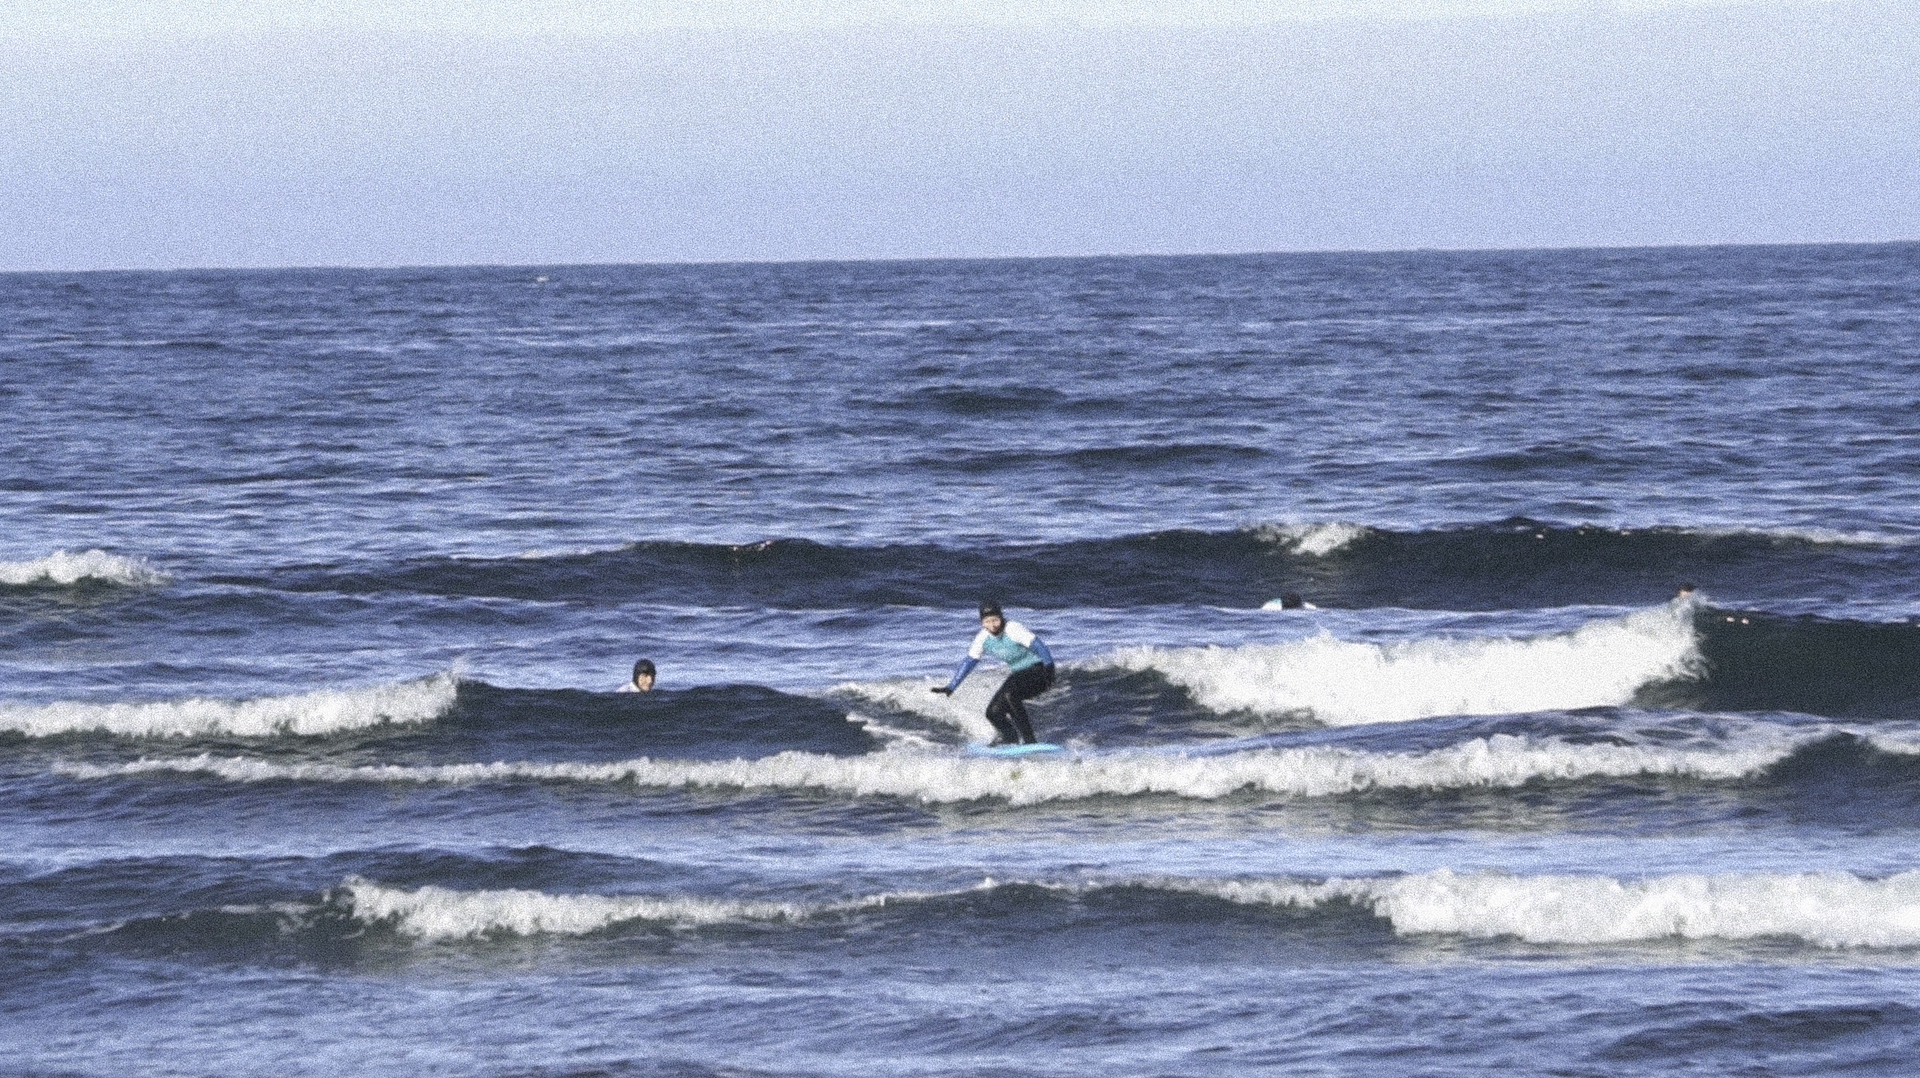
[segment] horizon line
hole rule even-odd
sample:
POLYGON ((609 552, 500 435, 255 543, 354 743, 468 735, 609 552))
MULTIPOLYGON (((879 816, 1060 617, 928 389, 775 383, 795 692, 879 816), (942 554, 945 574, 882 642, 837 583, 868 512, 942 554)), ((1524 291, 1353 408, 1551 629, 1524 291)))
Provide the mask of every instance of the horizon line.
POLYGON ((319 271, 356 271, 361 272, 504 269, 664 268, 1002 262, 1048 262, 1175 259, 1449 254, 1453 255, 1814 248, 1819 247, 1894 247, 1920 244, 1920 237, 1878 240, 1752 241, 1694 243, 1574 244, 1527 247, 1428 246, 1397 248, 1315 248, 1196 252, 1113 252, 1086 254, 674 259, 616 261, 440 262, 367 264, 351 263, 292 263, 280 265, 219 265, 20 269, 0 269, 0 277, 62 274, 259 273, 319 271))

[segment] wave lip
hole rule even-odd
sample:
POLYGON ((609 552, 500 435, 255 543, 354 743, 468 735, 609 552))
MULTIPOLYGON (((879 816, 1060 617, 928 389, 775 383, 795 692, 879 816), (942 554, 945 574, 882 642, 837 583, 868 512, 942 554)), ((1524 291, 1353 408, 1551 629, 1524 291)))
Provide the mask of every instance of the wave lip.
POLYGON ((35 737, 91 732, 131 737, 183 737, 221 734, 252 737, 283 735, 316 736, 385 724, 418 724, 434 720, 454 707, 458 680, 449 672, 416 680, 352 690, 323 690, 300 694, 239 700, 199 698, 143 703, 107 703, 63 702, 37 706, 0 705, 0 730, 35 737))
POLYGON ((75 554, 60 549, 44 557, 26 561, 0 562, 0 585, 23 587, 40 585, 71 586, 88 581, 128 587, 153 586, 167 583, 171 578, 139 558, 115 555, 97 548, 75 554))
POLYGON ((648 922, 681 929, 724 924, 790 923, 1016 885, 1069 896, 1123 888, 1208 896, 1238 905, 1328 911, 1343 905, 1365 909, 1401 936, 1443 935, 1575 946, 1687 940, 1749 941, 1787 938, 1827 948, 1907 948, 1920 946, 1920 871, 1875 880, 1845 872, 1678 874, 1626 879, 1594 875, 1518 875, 1496 871, 1442 870, 1396 876, 1307 880, 1294 878, 1220 879, 1170 877, 1066 882, 987 880, 959 891, 880 893, 831 902, 798 903, 691 896, 553 894, 532 890, 461 891, 433 885, 408 890, 350 876, 329 895, 362 924, 386 924, 402 935, 422 941, 472 940, 503 936, 586 935, 627 923, 648 922))
POLYGON ((1323 557, 1341 550, 1372 534, 1374 529, 1364 525, 1341 522, 1318 522, 1320 523, 1264 524, 1250 530, 1256 538, 1278 545, 1292 553, 1313 557, 1323 557))
POLYGON ((502 935, 585 935, 627 922, 655 922, 681 928, 748 922, 794 922, 831 912, 879 906, 915 896, 881 894, 843 902, 810 905, 683 896, 552 894, 531 890, 460 891, 432 885, 410 890, 386 886, 357 877, 348 877, 336 892, 358 921, 390 924, 403 935, 426 941, 477 939, 502 935))
POLYGON ((667 789, 702 788, 790 791, 821 790, 855 796, 892 796, 934 805, 996 799, 1017 806, 1107 797, 1162 795, 1212 801, 1246 790, 1283 796, 1325 797, 1379 790, 1513 789, 1533 782, 1662 775, 1729 781, 1752 777, 1791 755, 1799 743, 1785 739, 1726 749, 1567 743, 1498 734, 1422 753, 1376 753, 1330 746, 1258 749, 1207 756, 1136 750, 1074 755, 1058 759, 995 759, 916 751, 887 751, 847 757, 798 752, 723 761, 642 759, 604 763, 505 762, 433 765, 374 765, 304 764, 210 755, 109 764, 60 764, 55 771, 73 778, 92 779, 154 773, 208 774, 227 781, 448 784, 527 781, 621 784, 667 789))
POLYGON ((1448 934, 1480 938, 1510 938, 1541 944, 1595 944, 1684 939, 1755 940, 1778 937, 1797 939, 1823 947, 1902 948, 1920 946, 1920 871, 1875 880, 1842 872, 1677 874, 1637 879, 1566 875, 1518 876, 1495 872, 1458 873, 1443 869, 1425 873, 1378 879, 1331 879, 1317 884, 1289 881, 1189 881, 1171 886, 1241 903, 1312 908, 1341 900, 1371 909, 1401 935, 1448 934))
POLYGON ((1711 538, 1758 539, 1777 542, 1803 543, 1809 545, 1872 548, 1904 548, 1920 543, 1920 536, 1892 532, 1810 526, 1752 527, 1718 526, 1702 526, 1682 529, 1684 533, 1711 538))
POLYGON ((1200 705, 1222 713, 1241 711, 1277 717, 1307 713, 1326 725, 1401 722, 1450 715, 1506 714, 1629 704, 1640 689, 1654 683, 1694 679, 1701 674, 1701 658, 1691 610, 1679 603, 1588 623, 1570 632, 1518 638, 1425 639, 1391 644, 1339 640, 1328 634, 1277 644, 1236 647, 1126 648, 1091 663, 1132 671, 1154 671, 1189 691, 1200 705))

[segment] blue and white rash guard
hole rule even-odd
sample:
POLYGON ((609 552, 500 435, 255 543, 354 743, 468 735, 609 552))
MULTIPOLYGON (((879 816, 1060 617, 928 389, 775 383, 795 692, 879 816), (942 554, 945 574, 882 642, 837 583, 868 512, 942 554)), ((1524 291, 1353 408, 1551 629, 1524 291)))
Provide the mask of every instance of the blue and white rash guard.
POLYGON ((956 670, 946 689, 950 692, 956 689, 982 658, 989 655, 1004 663, 1014 672, 1042 664, 1052 665, 1054 661, 1045 643, 1018 621, 1006 621, 1001 634, 997 635, 981 629, 971 643, 967 657, 956 670))

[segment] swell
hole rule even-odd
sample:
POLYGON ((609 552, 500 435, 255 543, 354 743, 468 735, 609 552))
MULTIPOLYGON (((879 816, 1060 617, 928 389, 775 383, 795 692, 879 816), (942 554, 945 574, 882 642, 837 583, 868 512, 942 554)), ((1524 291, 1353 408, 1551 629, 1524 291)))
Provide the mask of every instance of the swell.
POLYGON ((1645 695, 1646 702, 1714 710, 1787 710, 1837 717, 1920 719, 1920 623, 1879 623, 1708 608, 1696 615, 1702 678, 1669 684, 1645 695))
POLYGON ((974 757, 950 751, 893 750, 846 757, 791 750, 754 758, 700 759, 647 757, 599 762, 534 760, 429 764, 300 762, 208 753, 105 763, 58 761, 52 770, 73 779, 122 781, 144 775, 201 775, 225 782, 420 785, 469 785, 539 782, 646 788, 829 793, 857 798, 890 797, 937 805, 992 800, 1018 805, 1122 797, 1163 796, 1210 801, 1244 793, 1312 798, 1377 792, 1497 789, 1625 777, 1668 777, 1715 782, 1756 781, 1827 732, 1820 729, 1751 731, 1739 739, 1674 745, 1622 739, 1595 741, 1494 733, 1427 750, 1398 752, 1315 744, 1291 746, 1257 743, 1200 752, 1130 749, 1011 759, 974 757))
POLYGON ((426 559, 374 567, 306 567, 219 580, 253 586, 360 594, 389 591, 544 600, 644 601, 686 605, 830 609, 884 605, 966 605, 988 596, 1030 607, 1118 607, 1185 603, 1254 608, 1291 590, 1324 607, 1393 607, 1474 610, 1538 608, 1586 604, 1641 605, 1668 597, 1684 581, 1712 589, 1724 584, 1760 598, 1829 593, 1870 596, 1920 571, 1920 547, 1892 538, 1797 532, 1572 527, 1516 519, 1449 529, 1403 532, 1345 524, 1267 526, 1223 532, 1171 531, 1075 542, 955 547, 919 544, 853 548, 787 538, 737 545, 645 541, 605 552, 499 559, 426 559))
POLYGON ((308 754, 372 752, 409 759, 470 759, 503 754, 599 759, 642 752, 664 752, 678 756, 739 755, 797 749, 827 754, 863 752, 876 742, 836 704, 752 685, 721 686, 642 694, 503 688, 441 672, 425 678, 376 686, 235 699, 199 698, 138 703, 61 702, 43 705, 0 705, 0 736, 66 741, 96 737, 181 743, 185 748, 249 739, 318 738, 308 754))
MULTIPOLYGON (((1920 625, 1776 616, 1673 603, 1586 623, 1568 631, 1527 636, 1436 636, 1386 643, 1318 635, 1235 647, 1129 647, 1063 667, 1060 690, 1036 701, 1036 714, 1049 736, 1107 748, 1204 742, 1281 728, 1365 726, 1464 716, 1523 715, 1633 706, 1710 712, 1797 713, 1856 720, 1920 719, 1920 625)), ((611 759, 635 755, 756 756, 785 749, 834 754, 864 753, 884 741, 925 747, 992 736, 980 714, 992 679, 969 685, 954 699, 932 696, 921 678, 895 678, 841 685, 823 696, 797 695, 753 685, 727 685, 641 694, 505 688, 443 674, 404 682, 250 698, 0 705, 0 737, 106 736, 119 738, 310 737, 422 727, 418 750, 439 756, 493 754, 611 759)))
POLYGON ((754 899, 669 891, 552 892, 534 888, 471 890, 432 884, 408 887, 350 875, 325 891, 268 903, 202 908, 96 926, 91 934, 147 945, 231 948, 308 936, 339 944, 374 931, 405 945, 498 941, 519 937, 617 937, 633 933, 696 933, 754 927, 801 932, 864 923, 893 932, 1061 929, 1078 924, 1147 926, 1195 933, 1218 927, 1374 943, 1382 930, 1402 939, 1448 937, 1560 947, 1705 941, 1781 944, 1826 949, 1904 950, 1920 946, 1920 871, 1878 878, 1840 871, 1679 873, 1640 877, 1441 870, 1369 877, 1166 878, 986 880, 960 887, 884 890, 831 899, 772 896, 754 899))
POLYGON ((1676 601, 1615 618, 1596 619, 1568 632, 1528 636, 1430 637, 1390 643, 1336 638, 1325 632, 1299 640, 1231 647, 1133 647, 1090 660, 1086 667, 1156 673, 1211 712, 1273 718, 1295 717, 1329 725, 1400 722, 1447 715, 1516 713, 1632 704, 1717 712, 1794 712, 1849 719, 1920 719, 1920 625, 1741 612, 1676 601))
POLYGON ((199 697, 147 702, 61 702, 39 705, 0 705, 0 733, 36 738, 78 734, 95 734, 139 738, 181 738, 226 735, 245 737, 316 736, 389 724, 407 725, 429 722, 447 713, 455 705, 457 681, 450 672, 416 680, 356 689, 325 689, 302 693, 237 699, 199 697))

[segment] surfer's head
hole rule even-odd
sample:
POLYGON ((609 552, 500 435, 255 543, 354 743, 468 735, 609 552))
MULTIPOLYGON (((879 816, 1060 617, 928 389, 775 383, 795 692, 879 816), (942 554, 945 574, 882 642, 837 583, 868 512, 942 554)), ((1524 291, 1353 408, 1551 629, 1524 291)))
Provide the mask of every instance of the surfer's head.
POLYGON ((634 665, 632 673, 632 686, 639 691, 646 692, 652 690, 656 677, 656 669, 654 663, 647 659, 640 659, 634 665))
POLYGON ((1005 628, 1005 618, 1004 613, 998 603, 988 601, 981 604, 979 610, 979 616, 982 627, 995 636, 999 635, 1005 628))

